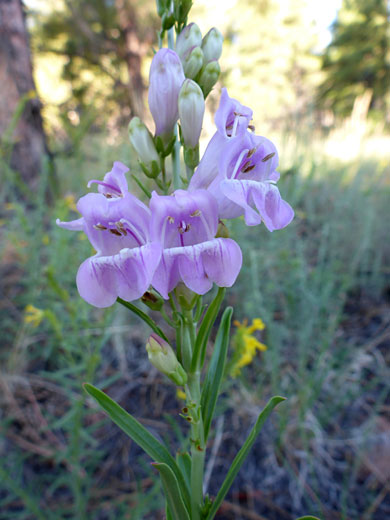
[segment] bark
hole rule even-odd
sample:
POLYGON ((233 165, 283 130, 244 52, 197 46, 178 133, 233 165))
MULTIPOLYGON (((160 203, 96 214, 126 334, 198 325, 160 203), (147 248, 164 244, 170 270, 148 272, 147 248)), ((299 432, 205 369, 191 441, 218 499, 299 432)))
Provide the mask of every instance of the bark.
POLYGON ((115 4, 117 9, 119 26, 124 35, 125 43, 125 53, 122 57, 127 65, 129 80, 129 91, 130 107, 132 115, 136 115, 142 118, 144 114, 144 95, 145 87, 141 71, 142 58, 147 52, 149 42, 141 42, 138 35, 137 19, 135 7, 128 0, 116 0, 115 4))
POLYGON ((40 101, 37 96, 32 73, 32 66, 28 34, 25 21, 25 15, 21 0, 0 0, 0 82, 2 94, 0 100, 0 152, 11 168, 19 173, 21 178, 29 189, 35 189, 38 183, 41 170, 43 157, 47 151, 46 141, 42 122, 40 101))

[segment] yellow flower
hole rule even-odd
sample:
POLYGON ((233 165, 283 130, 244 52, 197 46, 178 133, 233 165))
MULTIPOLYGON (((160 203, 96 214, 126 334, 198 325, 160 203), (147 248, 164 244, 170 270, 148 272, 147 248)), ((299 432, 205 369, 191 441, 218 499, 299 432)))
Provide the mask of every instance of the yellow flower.
POLYGON ((254 336, 254 331, 261 331, 265 329, 265 326, 263 322, 260 318, 255 318, 252 322, 252 324, 248 326, 248 320, 244 319, 242 323, 236 320, 233 324, 238 328, 232 339, 234 351, 230 369, 230 373, 232 377, 236 377, 240 374, 243 367, 249 365, 253 360, 257 351, 264 351, 268 348, 254 336))
POLYGON ((64 199, 65 203, 68 208, 75 211, 77 210, 76 206, 75 197, 73 194, 69 194, 64 197, 64 199))
POLYGON ((24 321, 26 324, 30 324, 34 327, 38 327, 42 320, 44 319, 45 315, 45 311, 41 309, 39 309, 34 306, 30 304, 28 304, 25 309, 25 312, 24 321))

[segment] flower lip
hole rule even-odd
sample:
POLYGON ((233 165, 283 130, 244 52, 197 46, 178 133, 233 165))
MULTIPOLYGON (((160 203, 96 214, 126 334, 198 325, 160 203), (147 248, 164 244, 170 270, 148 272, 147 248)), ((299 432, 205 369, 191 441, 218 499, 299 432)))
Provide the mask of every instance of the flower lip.
POLYGON ((118 197, 123 196, 128 192, 128 186, 125 174, 129 171, 128 167, 119 161, 115 161, 111 170, 105 174, 103 181, 97 180, 90 180, 87 185, 88 189, 93 184, 98 184, 98 192, 104 195, 109 199, 118 197))
POLYGON ((227 138, 233 138, 244 133, 248 127, 249 123, 252 118, 253 111, 248 107, 242 105, 236 100, 229 97, 226 87, 222 89, 219 107, 215 115, 215 123, 219 132, 227 138))

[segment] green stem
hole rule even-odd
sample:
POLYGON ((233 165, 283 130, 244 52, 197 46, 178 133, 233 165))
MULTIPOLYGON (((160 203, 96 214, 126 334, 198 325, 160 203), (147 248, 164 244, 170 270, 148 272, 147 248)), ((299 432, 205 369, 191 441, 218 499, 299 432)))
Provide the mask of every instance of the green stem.
POLYGON ((191 166, 186 165, 186 170, 187 180, 190 181, 194 173, 194 168, 189 167, 191 166))
POLYGON ((180 189, 181 187, 180 168, 180 153, 181 145, 178 139, 177 138, 177 126, 176 124, 175 129, 176 141, 172 150, 172 161, 173 181, 174 189, 180 189))
POLYGON ((200 403, 201 396, 200 385, 200 371, 189 375, 186 392, 188 406, 194 407, 193 417, 194 419, 191 425, 191 457, 192 461, 191 468, 191 506, 192 520, 201 520, 201 511, 204 502, 203 495, 203 485, 204 469, 205 453, 206 449, 204 439, 204 433, 200 403))

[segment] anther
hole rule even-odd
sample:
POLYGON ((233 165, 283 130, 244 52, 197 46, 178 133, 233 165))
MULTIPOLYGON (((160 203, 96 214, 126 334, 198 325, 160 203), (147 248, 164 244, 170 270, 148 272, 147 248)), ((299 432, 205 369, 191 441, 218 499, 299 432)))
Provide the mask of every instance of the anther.
POLYGON ((169 223, 173 224, 174 222, 174 218, 170 216, 168 216, 167 219, 169 223))
POLYGON ((275 156, 275 152, 273 152, 269 154, 262 159, 262 162, 266 162, 267 161, 273 157, 275 156))
POLYGON ((99 223, 95 225, 93 225, 94 230, 95 229, 100 230, 107 230, 107 227, 103 226, 103 225, 99 223))
POLYGON ((247 158, 249 158, 256 152, 257 148, 258 147, 253 147, 255 148, 250 149, 247 155, 247 158))
POLYGON ((196 217, 200 216, 201 213, 199 209, 195 210, 192 214, 191 212, 190 217, 196 217))
POLYGON ((122 236, 122 234, 116 229, 112 229, 108 230, 114 235, 118 236, 122 236))

